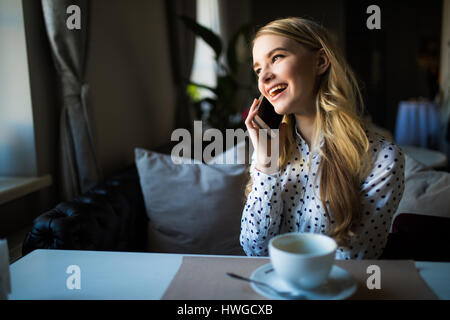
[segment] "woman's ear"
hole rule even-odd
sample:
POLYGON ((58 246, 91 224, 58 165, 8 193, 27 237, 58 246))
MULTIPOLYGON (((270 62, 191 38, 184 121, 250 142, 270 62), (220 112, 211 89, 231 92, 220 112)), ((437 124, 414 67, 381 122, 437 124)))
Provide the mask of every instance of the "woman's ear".
POLYGON ((328 57, 323 48, 321 48, 317 53, 317 71, 318 75, 321 75, 327 71, 330 65, 330 61, 328 57))

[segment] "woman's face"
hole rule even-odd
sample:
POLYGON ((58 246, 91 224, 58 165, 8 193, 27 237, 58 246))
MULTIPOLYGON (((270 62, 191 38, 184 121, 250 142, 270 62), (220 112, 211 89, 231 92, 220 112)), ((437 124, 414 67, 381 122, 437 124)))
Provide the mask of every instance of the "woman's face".
POLYGON ((254 70, 258 77, 258 87, 260 91, 272 104, 278 114, 290 114, 309 115, 315 112, 314 102, 315 98, 315 87, 317 76, 321 73, 318 64, 319 51, 311 51, 305 46, 295 41, 285 37, 274 35, 264 35, 256 38, 253 49, 253 56, 254 70))

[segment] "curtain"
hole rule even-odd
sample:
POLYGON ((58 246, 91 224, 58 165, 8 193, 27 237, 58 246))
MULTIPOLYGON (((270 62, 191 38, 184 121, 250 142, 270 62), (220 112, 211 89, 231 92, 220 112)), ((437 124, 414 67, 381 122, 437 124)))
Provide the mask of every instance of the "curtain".
POLYGON ((61 97, 60 120, 60 140, 59 149, 60 175, 59 180, 62 200, 69 200, 87 191, 101 180, 101 173, 95 152, 93 132, 90 123, 90 112, 88 103, 89 87, 84 81, 85 59, 87 48, 89 0, 41 0, 45 25, 54 61, 59 79, 61 97), (80 7, 81 29, 69 29, 66 23, 71 14, 66 11, 71 4, 80 7))
POLYGON ((173 78, 176 92, 175 125, 176 128, 184 128, 192 132, 193 128, 193 121, 195 118, 194 109, 187 94, 187 81, 190 77, 193 63, 195 44, 195 37, 184 25, 177 17, 183 15, 195 19, 196 17, 196 0, 166 0, 166 11, 169 35, 171 58, 171 62, 173 73, 173 78))

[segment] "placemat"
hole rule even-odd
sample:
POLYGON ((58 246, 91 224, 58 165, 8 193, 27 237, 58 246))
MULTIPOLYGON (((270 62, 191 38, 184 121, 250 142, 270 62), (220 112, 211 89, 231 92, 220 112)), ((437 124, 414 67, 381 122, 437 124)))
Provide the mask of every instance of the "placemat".
MULTIPOLYGON (((177 273, 162 298, 164 300, 254 300, 267 299, 254 291, 249 283, 229 278, 225 272, 232 272, 247 277, 258 267, 270 262, 270 258, 203 257, 185 256, 177 273)), ((429 300, 437 298, 419 274, 412 260, 336 260, 334 264, 347 270, 355 279, 357 283, 357 291, 348 299, 381 299, 385 300, 398 299, 414 299, 429 300), (367 268, 371 265, 376 265, 380 268, 381 274, 380 289, 369 290, 366 283, 372 272, 368 273, 367 268)))

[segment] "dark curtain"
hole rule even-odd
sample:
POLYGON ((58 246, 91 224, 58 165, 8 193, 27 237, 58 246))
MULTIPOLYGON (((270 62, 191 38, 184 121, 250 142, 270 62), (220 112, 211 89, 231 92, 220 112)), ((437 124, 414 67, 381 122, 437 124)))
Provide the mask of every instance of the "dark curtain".
POLYGON ((45 24, 53 58, 59 77, 61 99, 60 118, 60 166, 61 174, 60 178, 61 194, 63 200, 68 200, 86 191, 101 180, 101 172, 95 152, 93 132, 91 130, 88 101, 89 87, 84 81, 85 60, 88 32, 89 0, 41 0, 45 24), (72 13, 67 13, 67 8, 72 5, 76 5, 80 8, 81 20, 81 29, 69 29, 66 22, 72 13))
POLYGON ((192 68, 195 49, 195 36, 184 25, 178 17, 183 15, 195 19, 196 17, 196 0, 166 0, 166 11, 169 35, 171 58, 171 62, 176 93, 175 128, 185 128, 192 132, 193 128, 193 121, 195 118, 193 106, 187 94, 187 80, 189 80, 192 68))

